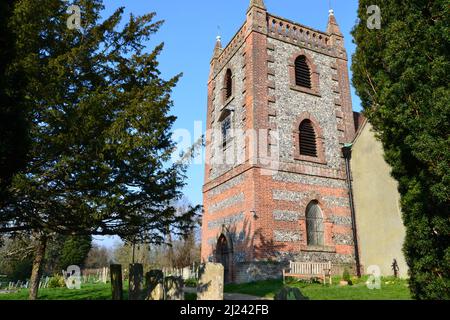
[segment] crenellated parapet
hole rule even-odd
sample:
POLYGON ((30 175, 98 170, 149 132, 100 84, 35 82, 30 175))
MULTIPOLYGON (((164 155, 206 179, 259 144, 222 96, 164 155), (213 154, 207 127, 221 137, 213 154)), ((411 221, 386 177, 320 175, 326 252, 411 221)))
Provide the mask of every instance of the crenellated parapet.
MULTIPOLYGON (((324 32, 277 16, 266 12, 266 17, 267 29, 263 31, 269 37, 299 46, 300 47, 345 60, 347 60, 347 55, 343 45, 342 35, 336 35, 336 29, 337 25, 332 24, 333 28, 328 28, 333 32, 324 32)), ((235 54, 244 43, 245 39, 252 30, 248 25, 249 21, 246 21, 241 27, 231 40, 226 47, 222 49, 214 62, 213 69, 213 77, 215 77, 235 54)))
POLYGON ((332 35, 291 21, 274 15, 268 14, 267 16, 268 30, 268 36, 294 45, 338 58, 347 59, 346 53, 342 46, 333 45, 332 35))

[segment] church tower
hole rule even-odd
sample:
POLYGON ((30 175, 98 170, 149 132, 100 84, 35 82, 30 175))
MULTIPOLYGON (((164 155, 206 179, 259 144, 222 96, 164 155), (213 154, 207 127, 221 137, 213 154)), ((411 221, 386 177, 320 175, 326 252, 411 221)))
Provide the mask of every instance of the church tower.
POLYGON ((299 261, 332 262, 336 272, 341 272, 338 266, 355 267, 355 250, 352 231, 352 219, 342 147, 354 139, 355 129, 351 102, 347 55, 344 46, 344 40, 332 10, 330 10, 327 31, 323 32, 268 13, 263 0, 251 0, 244 23, 227 45, 223 46, 218 36, 210 64, 208 90, 205 181, 203 189, 204 201, 201 256, 203 261, 221 262, 225 268, 226 282, 245 282, 267 278, 281 277, 281 270, 289 260, 299 261))

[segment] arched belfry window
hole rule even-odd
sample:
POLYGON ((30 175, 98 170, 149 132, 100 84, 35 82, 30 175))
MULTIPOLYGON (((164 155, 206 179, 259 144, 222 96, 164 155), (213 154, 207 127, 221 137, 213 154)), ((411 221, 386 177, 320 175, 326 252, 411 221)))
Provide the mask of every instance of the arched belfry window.
POLYGON ((295 61, 295 79, 296 85, 310 89, 312 88, 311 79, 311 71, 306 59, 307 58, 304 55, 298 56, 295 61))
POLYGON ((306 213, 306 219, 307 241, 308 246, 324 246, 324 230, 323 217, 322 212, 319 206, 318 201, 314 200, 307 206, 306 213))
POLYGON ((307 120, 302 121, 299 128, 299 133, 300 155, 314 157, 318 156, 317 148, 317 144, 316 133, 313 124, 310 120, 306 119, 307 120))
POLYGON ((232 80, 232 73, 230 69, 227 69, 225 77, 225 100, 229 99, 233 94, 233 90, 232 85, 233 85, 232 80))

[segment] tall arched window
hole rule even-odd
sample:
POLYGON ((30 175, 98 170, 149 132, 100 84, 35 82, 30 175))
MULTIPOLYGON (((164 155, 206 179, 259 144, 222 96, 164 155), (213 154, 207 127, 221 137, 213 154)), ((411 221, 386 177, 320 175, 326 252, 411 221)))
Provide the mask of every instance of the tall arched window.
POLYGON ((230 69, 227 69, 225 77, 225 100, 226 100, 231 97, 233 93, 232 82, 232 73, 230 69))
POLYGON ((231 117, 231 113, 229 109, 225 109, 222 113, 219 119, 220 125, 221 126, 222 142, 223 147, 226 147, 231 137, 232 121, 231 117))
POLYGON ((229 139, 230 139, 231 121, 231 116, 227 116, 221 123, 222 141, 223 147, 226 147, 227 144, 229 139))
POLYGON ((301 56, 297 57, 295 61, 295 79, 296 85, 310 89, 312 88, 311 81, 311 72, 307 62, 305 56, 301 55, 301 56))
POLYGON ((310 246, 324 246, 324 232, 323 217, 322 212, 319 206, 318 201, 314 200, 307 206, 306 213, 306 218, 307 240, 307 244, 310 246))
POLYGON ((306 120, 302 121, 299 128, 299 137, 300 151, 300 155, 308 156, 313 157, 318 157, 317 150, 316 135, 313 124, 310 120, 306 119, 306 120))

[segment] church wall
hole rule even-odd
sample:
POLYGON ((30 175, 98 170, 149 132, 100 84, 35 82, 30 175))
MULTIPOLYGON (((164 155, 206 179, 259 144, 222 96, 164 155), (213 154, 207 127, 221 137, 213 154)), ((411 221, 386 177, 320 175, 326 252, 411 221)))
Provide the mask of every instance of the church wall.
MULTIPOLYGON (((336 60, 335 58, 304 49, 272 38, 268 38, 269 44, 273 45, 274 49, 272 53, 275 61, 268 66, 275 70, 273 95, 275 96, 276 100, 274 108, 277 110, 276 120, 278 132, 280 133, 280 151, 281 161, 293 163, 297 163, 294 157, 295 148, 292 136, 296 129, 297 119, 304 113, 309 113, 317 122, 322 132, 325 155, 327 166, 338 170, 342 168, 342 163, 337 126, 337 120, 334 108, 334 101, 338 96, 333 90, 334 82, 331 77, 336 72, 330 67, 336 60), (299 55, 302 51, 309 55, 316 66, 319 76, 320 97, 313 95, 296 91, 292 89, 289 77, 289 62, 292 57, 299 55)), ((310 164, 317 166, 321 165, 310 164)))
POLYGON ((209 174, 209 178, 213 179, 218 177, 237 166, 243 163, 245 150, 240 142, 245 131, 245 123, 246 111, 243 107, 245 98, 243 94, 244 88, 245 68, 244 70, 245 61, 242 54, 246 45, 242 46, 223 68, 220 70, 215 78, 215 88, 212 95, 212 102, 213 108, 211 111, 211 127, 212 133, 211 140, 212 146, 210 163, 214 163, 209 174), (221 130, 219 118, 226 107, 234 111, 231 114, 233 128, 232 139, 227 145, 224 152, 221 145, 221 130), (225 74, 228 69, 232 70, 233 90, 233 97, 230 101, 224 102, 223 95, 225 74))
POLYGON ((408 269, 402 250, 403 240, 405 236, 405 229, 403 224, 399 201, 400 197, 397 188, 397 183, 390 175, 390 168, 384 159, 382 145, 375 137, 370 124, 366 123, 355 142, 352 149, 352 158, 351 162, 353 181, 354 196, 359 246, 361 254, 361 259, 365 272, 370 265, 378 265, 383 275, 394 275, 391 266, 393 259, 397 260, 401 277, 406 277, 408 269))
POLYGON ((354 264, 354 247, 351 225, 351 215, 349 207, 347 186, 345 180, 344 163, 341 154, 340 123, 336 113, 335 102, 340 96, 336 89, 336 58, 268 37, 268 69, 272 71, 268 78, 269 110, 274 110, 270 116, 270 126, 279 133, 278 143, 280 158, 280 170, 272 175, 260 175, 257 182, 256 195, 258 212, 257 226, 258 234, 255 248, 265 248, 257 251, 257 258, 281 261, 294 260, 303 261, 331 261, 335 264, 354 264), (295 158, 296 149, 294 137, 299 118, 306 115, 314 119, 321 136, 324 155, 324 161, 319 163, 299 160, 295 158), (290 83, 289 64, 293 57, 302 52, 306 53, 314 64, 319 75, 319 96, 293 90, 290 83), (306 230, 305 213, 307 205, 313 200, 318 200, 324 216, 325 234, 325 248, 309 248, 306 243, 306 230))

